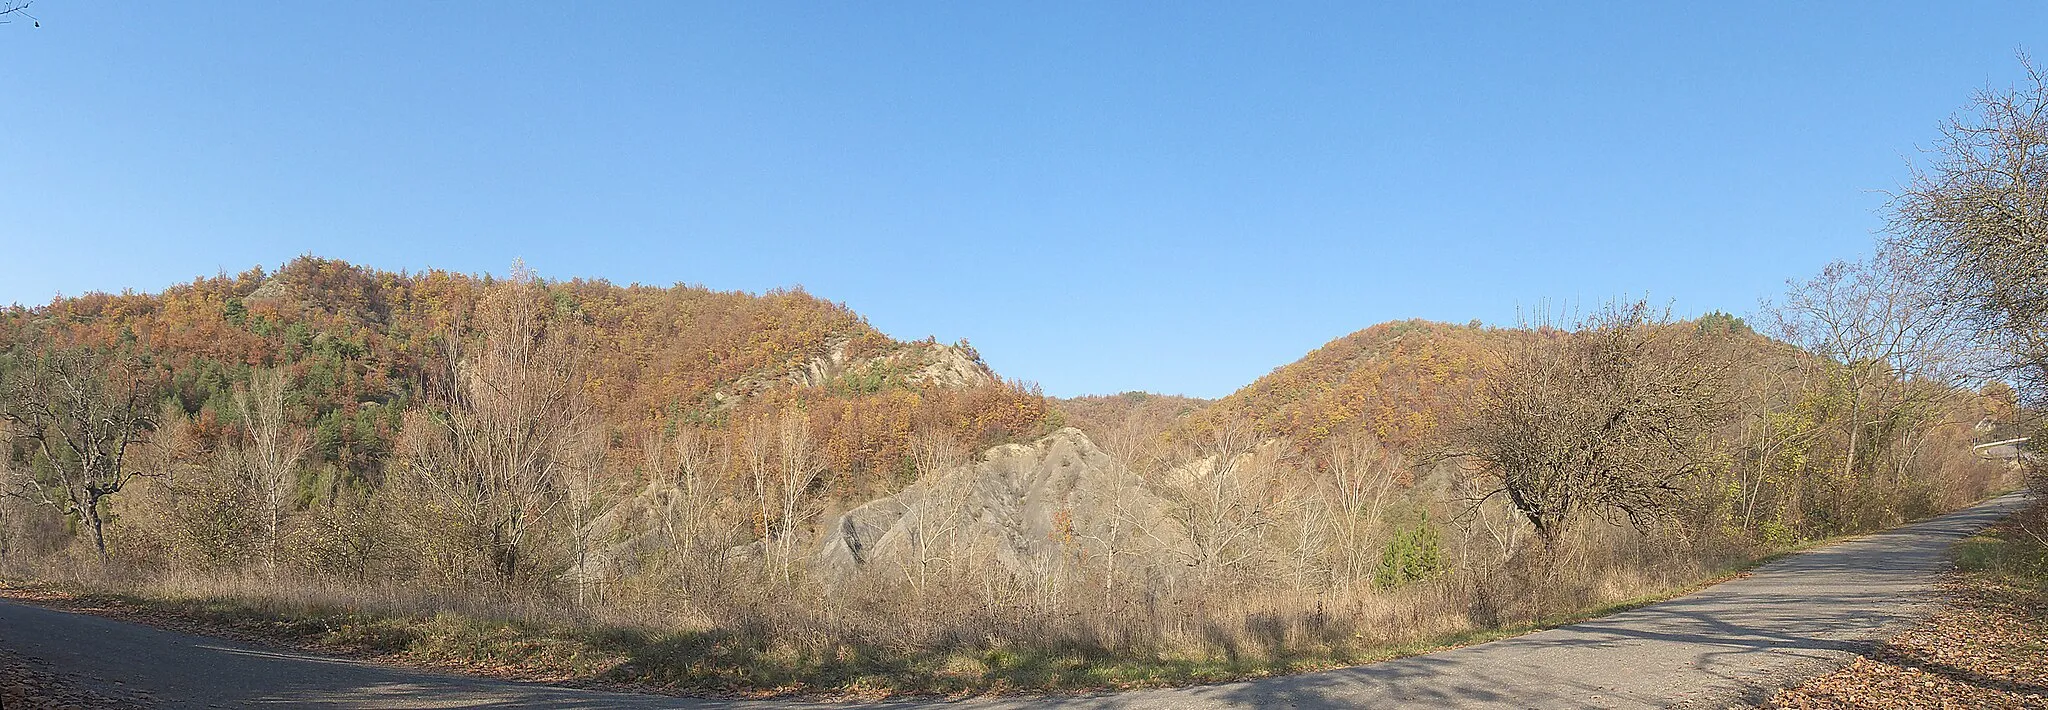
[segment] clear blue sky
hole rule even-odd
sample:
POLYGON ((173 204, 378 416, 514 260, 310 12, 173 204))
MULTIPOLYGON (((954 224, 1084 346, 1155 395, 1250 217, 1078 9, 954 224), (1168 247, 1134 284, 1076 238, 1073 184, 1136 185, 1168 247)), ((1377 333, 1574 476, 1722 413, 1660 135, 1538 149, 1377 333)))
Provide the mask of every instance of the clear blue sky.
POLYGON ((44 303, 57 292, 146 289, 312 253, 384 268, 501 272, 517 257, 549 276, 752 290, 795 284, 853 307, 892 336, 969 338, 999 371, 1065 395, 1138 389, 1221 396, 1335 337, 1392 318, 1513 323, 1518 306, 1647 294, 1688 314, 1719 308, 1745 314, 1790 278, 1869 248, 1885 190, 1904 180, 1906 162, 1973 90, 2017 78, 2016 49, 2048 47, 2048 6, 2035 3, 1627 3, 1388 9, 1377 3, 749 3, 142 3, 38 0, 41 27, 0 26, 0 302, 44 303))

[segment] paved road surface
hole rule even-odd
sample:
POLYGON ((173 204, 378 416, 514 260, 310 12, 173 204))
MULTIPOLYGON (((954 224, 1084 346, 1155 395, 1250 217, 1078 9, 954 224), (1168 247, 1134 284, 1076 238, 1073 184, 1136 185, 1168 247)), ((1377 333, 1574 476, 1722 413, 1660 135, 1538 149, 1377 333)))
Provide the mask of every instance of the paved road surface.
MULTIPOLYGON (((1558 708, 1717 707, 1825 670, 1915 614, 1944 565, 1949 545, 2023 504, 2016 494, 1959 513, 1782 559, 1741 578, 1693 595, 1566 627, 1449 651, 1353 668, 1231 684, 1097 696, 929 703, 972 710, 1036 707, 1079 708, 1401 707, 1558 708)), ((95 617, 0 602, 0 646, 80 674, 98 687, 147 692, 163 707, 456 708, 727 708, 733 703, 605 693, 459 677, 281 652, 95 617)), ((815 702, 745 703, 754 708, 829 707, 815 702)), ((883 707, 923 706, 918 703, 889 703, 883 707)))

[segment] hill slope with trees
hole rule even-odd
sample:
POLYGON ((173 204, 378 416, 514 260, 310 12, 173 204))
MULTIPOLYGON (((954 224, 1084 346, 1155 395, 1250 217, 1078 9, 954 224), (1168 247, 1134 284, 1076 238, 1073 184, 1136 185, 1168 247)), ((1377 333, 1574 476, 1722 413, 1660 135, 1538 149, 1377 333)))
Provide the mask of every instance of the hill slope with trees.
POLYGON ((2012 471, 1969 450, 1978 437, 2018 426, 2010 390, 1969 391, 1948 377, 1951 344, 1865 337, 1937 326, 1895 322, 1916 294, 1910 272, 1881 256, 1832 268, 1767 311, 1776 339, 1722 312, 1683 322, 1625 302, 1565 327, 1492 327, 1395 320, 1338 339, 1217 402, 1139 393, 1054 401, 994 375, 969 346, 891 340, 847 309, 794 290, 759 295, 535 277, 386 272, 317 258, 179 285, 159 295, 90 295, 0 314, 9 452, 0 546, 13 574, 309 614, 374 614, 401 655, 440 659, 450 635, 514 617, 537 636, 480 652, 493 662, 557 668, 619 653, 593 629, 624 623, 650 648, 719 633, 722 647, 650 665, 617 659, 605 677, 707 687, 976 687, 1189 681, 1358 661, 1390 646, 1534 622, 1689 583, 1789 546, 1944 512, 2011 483, 2012 471))
POLYGON ((1889 253, 1832 267, 1765 312, 1771 337, 1724 313, 1684 322, 1626 302, 1565 326, 1494 328, 1401 320, 1346 335, 1218 401, 1135 393, 1054 401, 994 375, 969 346, 890 340, 846 308, 794 290, 760 295, 541 279, 518 267, 506 278, 384 272, 307 256, 278 270, 196 280, 158 294, 94 294, 0 314, 9 449, 0 548, 11 574, 247 610, 345 632, 372 618, 377 636, 312 640, 435 662, 470 662, 691 688, 969 689, 1150 684, 1219 679, 1356 662, 1404 644, 1470 638, 1694 583, 1774 552, 1956 508, 2013 484, 2016 470, 1971 451, 1981 437, 2021 426, 2010 388, 1969 389, 1954 375, 1959 341, 1888 336, 1946 332, 1905 262, 1889 253), (456 638, 511 634, 478 647, 456 638))

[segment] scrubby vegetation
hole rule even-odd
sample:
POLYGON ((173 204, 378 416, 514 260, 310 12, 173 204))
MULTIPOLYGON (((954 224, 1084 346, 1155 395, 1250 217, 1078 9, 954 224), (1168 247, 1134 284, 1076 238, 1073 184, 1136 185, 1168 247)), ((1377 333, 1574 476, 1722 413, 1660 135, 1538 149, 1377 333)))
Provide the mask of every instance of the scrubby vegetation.
MULTIPOLYGON (((1935 345, 1889 354, 1837 353, 1763 336, 1728 315, 1678 323, 1629 304, 1566 327, 1487 328, 1407 321, 1349 335, 1218 402, 1133 394, 1061 403, 992 377, 967 347, 889 341, 843 308, 795 292, 757 296, 537 279, 391 274, 307 257, 280 270, 206 279, 156 295, 90 295, 0 317, 10 401, 36 403, 62 381, 98 381, 73 409, 143 403, 98 446, 122 454, 122 486, 92 488, 85 455, 36 443, 65 440, 69 420, 8 414, 10 499, 0 511, 0 556, 9 575, 332 650, 543 677, 598 679, 702 690, 872 692, 1114 687, 1225 679, 1340 665, 1540 625, 1697 584, 1780 550, 1953 509, 2011 485, 2011 470, 1970 450, 1978 436, 2019 425, 2010 389, 1967 390, 1937 376, 1935 345), (965 517, 920 517, 894 548, 917 556, 828 570, 819 554, 841 511, 974 464, 993 445, 1030 442, 1066 424, 1080 425, 1106 453, 1084 474, 1126 483, 1025 527, 1046 538, 1004 555, 976 546, 965 517), (1523 431, 1514 411, 1561 425, 1523 431), (95 517, 105 529, 105 559, 91 543, 95 517)), ((1860 327, 1858 305, 1794 289, 1809 309, 1775 311, 1790 340, 1817 327, 1860 327)), ((1899 277, 1873 261, 1840 272, 1888 288, 1899 277)), ((947 494, 1001 502, 1004 492, 928 485, 947 494)))

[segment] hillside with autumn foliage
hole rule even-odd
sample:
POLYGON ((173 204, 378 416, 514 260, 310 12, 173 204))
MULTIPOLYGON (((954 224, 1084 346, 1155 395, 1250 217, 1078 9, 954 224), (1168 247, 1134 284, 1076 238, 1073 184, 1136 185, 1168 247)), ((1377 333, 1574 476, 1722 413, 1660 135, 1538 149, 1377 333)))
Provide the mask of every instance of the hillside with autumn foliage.
MULTIPOLYGON (((682 426, 713 425, 796 410, 813 420, 833 491, 865 495, 900 485, 909 474, 908 437, 921 426, 936 427, 980 447, 1046 431, 1047 401, 1027 387, 998 380, 969 347, 892 341, 847 308, 794 289, 756 295, 686 286, 656 287, 579 279, 543 284, 550 314, 574 323, 582 334, 578 381, 607 430, 612 455, 632 470, 646 438, 682 426), (947 358, 967 375, 919 382, 918 369, 947 358)), ((309 255, 277 269, 201 278, 154 294, 98 293, 0 312, 0 349, 41 338, 77 345, 134 348, 167 380, 170 404, 191 417, 193 437, 207 449, 238 435, 231 398, 255 370, 278 369, 293 386, 286 416, 313 433, 307 465, 331 486, 377 478, 393 451, 403 412, 417 404, 475 328, 479 302, 504 280, 443 271, 389 272, 309 255)))
MULTIPOLYGON (((299 629, 335 613, 376 619, 378 651, 419 659, 690 688, 967 690, 1101 685, 1046 668, 1092 667, 1140 683, 1203 681, 1357 661, 1403 645, 1537 622, 1692 583, 1776 552, 1956 508, 2013 484, 2019 471, 1971 448, 2020 424, 2012 391, 1943 378, 1946 348, 1877 353, 1828 350, 1830 342, 1869 342, 1844 328, 1896 328, 1834 281, 1792 291, 1765 334, 1728 313, 1677 321, 1642 304, 1615 304, 1570 327, 1490 327, 1411 320, 1382 323, 1336 339, 1217 401, 1140 392, 1057 399, 995 374, 966 342, 895 341, 843 306, 794 289, 760 294, 541 278, 517 265, 506 277, 390 272, 306 256, 279 268, 199 279, 153 294, 93 294, 0 312, 1 414, 0 573, 230 608, 299 629)), ((1883 286, 1904 278, 1877 265, 1831 271, 1883 286)))
MULTIPOLYGON (((1451 324, 1422 320, 1404 320, 1377 324, 1334 340, 1221 399, 1190 411, 1191 426, 1199 428, 1227 420, 1247 421, 1260 436, 1285 439, 1310 450, 1322 447, 1329 441, 1362 435, 1399 450, 1414 452, 1441 444, 1441 426, 1470 416, 1486 377, 1500 368, 1508 351, 1564 338, 1565 330, 1547 326, 1515 328, 1451 324)), ((1697 320, 1663 325, 1707 342, 1718 366, 1733 371, 1777 371, 1795 367, 1802 356, 1797 348, 1764 336, 1732 316, 1715 313, 1697 320)), ((1810 354, 1802 363, 1814 365, 1810 354)))
POLYGON ((1453 325, 1411 319, 1379 324, 1337 339, 1255 381, 1205 410, 1199 418, 1209 421, 1234 417, 1248 419, 1263 436, 1284 436, 1311 448, 1347 434, 1367 434, 1390 446, 1408 449, 1427 441, 1437 426, 1468 400, 1485 370, 1500 361, 1500 352, 1510 339, 1530 336, 1528 332, 1453 325))

